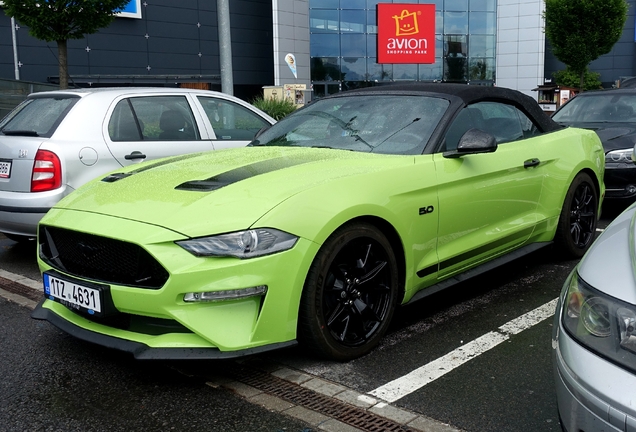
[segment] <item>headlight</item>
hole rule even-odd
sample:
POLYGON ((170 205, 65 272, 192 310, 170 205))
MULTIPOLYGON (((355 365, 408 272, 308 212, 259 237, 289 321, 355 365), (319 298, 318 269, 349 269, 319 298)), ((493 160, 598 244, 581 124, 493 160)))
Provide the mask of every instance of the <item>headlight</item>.
POLYGON ((636 306, 626 303, 595 290, 578 277, 578 274, 573 274, 564 301, 562 320, 564 326, 568 333, 582 345, 613 362, 632 370, 636 370, 636 306))
POLYGON ((630 148, 626 149, 614 150, 607 153, 605 157, 606 162, 621 163, 633 163, 632 156, 634 153, 634 148, 630 148))
POLYGON ((236 257, 241 259, 261 256, 271 254, 289 249, 293 247, 298 239, 298 237, 279 230, 268 228, 260 228, 219 235, 192 239, 176 242, 177 244, 196 256, 236 257))

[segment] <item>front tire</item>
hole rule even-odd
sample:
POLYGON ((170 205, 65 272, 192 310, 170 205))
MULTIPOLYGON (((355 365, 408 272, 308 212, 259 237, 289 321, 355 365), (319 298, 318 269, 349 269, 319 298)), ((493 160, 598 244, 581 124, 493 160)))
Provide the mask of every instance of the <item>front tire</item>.
POLYGON ((560 216, 555 237, 555 243, 561 252, 572 258, 581 258, 589 248, 595 237, 598 218, 598 193, 590 176, 585 173, 579 173, 574 179, 568 190, 560 216))
POLYGON ((299 341, 308 349, 322 357, 340 361, 346 361, 365 355, 375 347, 388 328, 398 300, 398 265, 389 241, 376 226, 365 223, 356 223, 343 226, 334 232, 320 249, 310 268, 301 299, 298 331, 299 341))

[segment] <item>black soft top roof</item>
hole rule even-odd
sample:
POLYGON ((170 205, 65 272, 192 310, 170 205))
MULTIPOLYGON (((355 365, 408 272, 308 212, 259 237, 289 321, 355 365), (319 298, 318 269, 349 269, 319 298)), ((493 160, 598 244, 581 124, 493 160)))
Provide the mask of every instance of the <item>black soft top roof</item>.
POLYGON ((446 83, 425 83, 411 82, 409 83, 397 83, 348 91, 336 94, 344 96, 356 94, 377 93, 391 94, 400 93, 433 93, 449 95, 460 98, 466 105, 482 101, 499 101, 513 104, 524 112, 545 132, 561 129, 562 126, 553 121, 540 107, 535 99, 518 91, 501 87, 446 83))

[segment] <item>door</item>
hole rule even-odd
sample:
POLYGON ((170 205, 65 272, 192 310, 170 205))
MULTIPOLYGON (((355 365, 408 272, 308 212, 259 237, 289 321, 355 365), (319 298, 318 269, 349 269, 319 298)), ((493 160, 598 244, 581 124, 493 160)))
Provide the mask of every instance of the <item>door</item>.
POLYGON ((209 139, 202 139, 201 118, 197 120, 186 95, 167 95, 163 96, 149 96, 129 97, 122 99, 117 103, 108 120, 108 129, 106 139, 110 152, 122 166, 149 160, 175 155, 209 150, 213 150, 214 146, 209 139))
POLYGON ((456 118, 446 134, 446 142, 442 150, 455 148, 465 130, 477 128, 495 135, 499 147, 492 153, 473 154, 455 158, 445 158, 442 152, 436 153, 434 157, 439 188, 439 230, 438 234, 439 276, 446 276, 456 273, 520 246, 529 238, 539 218, 537 210, 542 190, 543 176, 537 148, 531 137, 538 134, 538 130, 526 116, 515 107, 495 102, 481 102, 465 108, 456 118))

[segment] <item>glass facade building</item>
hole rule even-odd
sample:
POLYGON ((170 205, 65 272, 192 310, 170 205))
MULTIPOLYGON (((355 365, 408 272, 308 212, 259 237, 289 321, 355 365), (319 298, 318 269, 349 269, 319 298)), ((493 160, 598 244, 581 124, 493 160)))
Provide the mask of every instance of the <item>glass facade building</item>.
MULTIPOLYGON (((342 90, 373 85, 389 81, 438 81, 488 84, 492 85, 495 80, 495 55, 497 22, 496 11, 497 5, 496 0, 426 0, 419 3, 435 4, 436 14, 435 64, 378 64, 376 60, 377 19, 376 10, 377 0, 309 0, 309 9, 311 79, 316 97, 342 90)), ((401 1, 395 3, 418 3, 417 1, 401 1)))

